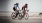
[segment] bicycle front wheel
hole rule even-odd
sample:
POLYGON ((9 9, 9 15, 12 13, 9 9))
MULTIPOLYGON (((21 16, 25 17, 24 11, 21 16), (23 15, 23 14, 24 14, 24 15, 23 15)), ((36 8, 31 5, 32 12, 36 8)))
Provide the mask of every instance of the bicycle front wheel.
POLYGON ((26 14, 25 17, 26 21, 29 17, 29 14, 26 14))

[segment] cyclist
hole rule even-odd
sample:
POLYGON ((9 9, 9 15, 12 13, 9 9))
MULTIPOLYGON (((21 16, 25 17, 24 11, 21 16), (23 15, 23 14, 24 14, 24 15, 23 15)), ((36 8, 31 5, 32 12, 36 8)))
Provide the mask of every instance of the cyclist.
POLYGON ((21 9, 19 7, 19 3, 17 3, 15 4, 14 5, 13 9, 16 13, 16 18, 19 12, 17 8, 21 9), (18 12, 18 13, 17 14, 17 12, 18 12))
POLYGON ((27 11, 27 5, 29 4, 25 4, 22 8, 23 12, 22 12, 24 17, 25 13, 26 15, 25 7, 27 11))

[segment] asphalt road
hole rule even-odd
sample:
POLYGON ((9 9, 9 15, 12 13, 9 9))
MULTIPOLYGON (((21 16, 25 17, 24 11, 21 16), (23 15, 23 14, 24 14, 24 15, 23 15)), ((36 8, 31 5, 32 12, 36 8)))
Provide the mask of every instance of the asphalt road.
POLYGON ((0 13, 0 23, 42 23, 42 18, 38 17, 29 17, 28 21, 27 19, 26 21, 24 18, 21 20, 20 20, 16 18, 17 19, 12 19, 11 17, 11 13, 0 13))

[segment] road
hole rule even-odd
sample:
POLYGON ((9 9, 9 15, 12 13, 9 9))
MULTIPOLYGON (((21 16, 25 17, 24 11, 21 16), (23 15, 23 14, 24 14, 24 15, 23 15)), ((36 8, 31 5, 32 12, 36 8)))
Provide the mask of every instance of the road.
POLYGON ((0 13, 0 23, 42 23, 42 18, 38 17, 30 17, 28 18, 30 19, 26 20, 23 18, 22 20, 18 20, 16 17, 16 19, 12 19, 11 17, 11 13, 0 13))

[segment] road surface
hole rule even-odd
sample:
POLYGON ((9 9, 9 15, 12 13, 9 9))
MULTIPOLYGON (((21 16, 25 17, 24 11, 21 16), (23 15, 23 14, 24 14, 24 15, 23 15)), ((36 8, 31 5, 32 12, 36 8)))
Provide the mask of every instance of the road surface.
POLYGON ((30 19, 26 20, 23 18, 22 20, 18 20, 16 17, 16 19, 12 19, 11 17, 11 13, 6 13, 8 12, 4 13, 6 12, 2 13, 4 12, 0 13, 0 23, 42 23, 42 18, 38 17, 30 17, 28 18, 30 19))

